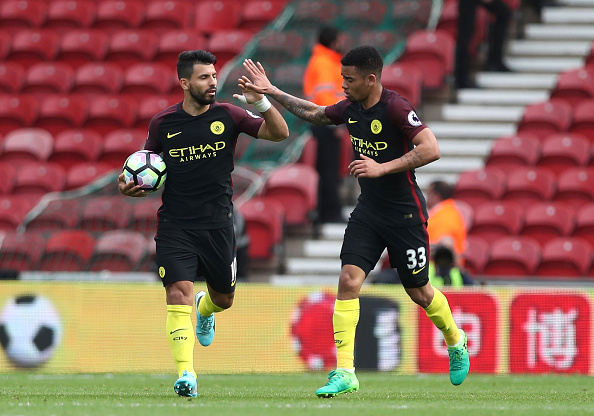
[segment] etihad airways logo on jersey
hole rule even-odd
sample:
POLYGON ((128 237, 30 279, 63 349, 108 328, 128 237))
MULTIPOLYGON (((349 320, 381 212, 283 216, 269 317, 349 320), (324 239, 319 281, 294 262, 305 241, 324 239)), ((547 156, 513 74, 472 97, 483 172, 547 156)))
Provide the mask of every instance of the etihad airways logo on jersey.
POLYGON ((350 138, 355 150, 355 152, 364 154, 370 156, 378 156, 380 151, 385 150, 388 146, 386 142, 373 142, 358 138, 350 134, 350 138))
POLYGON ((216 152, 221 150, 226 147, 226 143, 223 141, 219 141, 212 144, 208 144, 197 146, 183 147, 185 148, 169 149, 169 156, 175 159, 179 162, 184 162, 203 159, 209 158, 218 156, 216 152))

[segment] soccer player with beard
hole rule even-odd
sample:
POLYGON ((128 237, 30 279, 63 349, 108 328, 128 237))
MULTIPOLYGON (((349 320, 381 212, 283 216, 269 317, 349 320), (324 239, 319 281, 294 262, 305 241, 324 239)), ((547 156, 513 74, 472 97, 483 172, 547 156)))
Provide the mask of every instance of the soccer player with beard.
POLYGON ((262 65, 248 59, 243 62, 251 81, 245 77, 243 87, 251 91, 269 95, 295 115, 315 125, 347 124, 356 158, 349 166, 350 174, 358 178, 361 191, 357 204, 348 221, 340 256, 342 264, 333 316, 334 339, 337 350, 337 368, 330 372, 327 384, 316 391, 318 397, 329 397, 358 390, 359 383, 354 370, 354 347, 355 333, 360 314, 359 293, 365 278, 377 263, 384 249, 388 250, 391 266, 397 269, 405 290, 412 300, 424 309, 428 317, 443 334, 448 347, 450 379, 453 385, 461 384, 470 370, 466 334, 456 326, 446 297, 429 283, 428 268, 430 258, 427 225, 428 216, 424 197, 416 181, 414 170, 438 159, 441 155, 434 133, 418 118, 411 104, 397 93, 383 88, 381 84, 383 61, 378 51, 369 45, 351 49, 341 60, 342 85, 346 98, 333 105, 321 106, 281 91, 270 82, 262 65))
MULTIPOLYGON (((214 313, 230 308, 233 303, 236 279, 236 244, 233 226, 232 183, 231 174, 234 168, 235 145, 239 134, 245 133, 255 138, 278 142, 288 137, 289 131, 285 120, 262 94, 246 89, 241 82, 239 86, 244 94, 234 96, 243 102, 253 104, 263 116, 257 115, 231 104, 216 102, 217 82, 216 57, 205 50, 184 51, 178 57, 177 70, 180 85, 184 93, 184 100, 161 111, 152 118, 144 149, 162 154, 167 167, 167 177, 158 214, 158 229, 155 237, 158 272, 165 288, 167 309, 166 332, 179 377, 173 388, 179 396, 197 397, 197 385, 193 362, 194 337, 191 318, 192 304, 196 305, 197 326, 195 333, 201 345, 209 346, 214 336, 214 313), (194 281, 200 276, 204 276, 208 290, 193 294, 194 281)), ((132 182, 125 184, 123 174, 118 177, 118 186, 121 193, 131 197, 144 197, 148 194, 132 182)))

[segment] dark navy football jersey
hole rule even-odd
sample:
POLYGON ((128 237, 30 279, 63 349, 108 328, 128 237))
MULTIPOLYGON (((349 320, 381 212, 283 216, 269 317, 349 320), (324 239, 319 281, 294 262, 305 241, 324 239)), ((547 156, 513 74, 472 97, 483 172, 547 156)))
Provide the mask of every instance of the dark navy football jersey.
POLYGON ((148 136, 144 148, 162 154, 167 168, 167 176, 162 197, 163 204, 159 210, 160 226, 172 225, 195 229, 209 229, 232 225, 232 196, 233 192, 231 173, 234 168, 234 156, 238 134, 245 133, 255 138, 263 121, 261 117, 231 104, 221 103, 213 103, 209 110, 198 116, 192 116, 183 110, 181 102, 165 109, 153 117, 150 123, 148 136))
MULTIPOLYGON (((343 100, 326 108, 325 113, 335 125, 346 124, 350 135, 355 157, 359 159, 361 153, 380 163, 384 163, 399 158, 414 148, 412 139, 427 126, 419 120, 414 109, 409 102, 395 92, 384 88, 379 103, 368 109, 364 109, 360 103, 343 100)), ((427 221, 428 216, 424 197, 419 187, 413 170, 385 175, 379 178, 358 178, 361 190, 355 214, 361 214, 372 219, 393 224, 414 225, 427 221)))

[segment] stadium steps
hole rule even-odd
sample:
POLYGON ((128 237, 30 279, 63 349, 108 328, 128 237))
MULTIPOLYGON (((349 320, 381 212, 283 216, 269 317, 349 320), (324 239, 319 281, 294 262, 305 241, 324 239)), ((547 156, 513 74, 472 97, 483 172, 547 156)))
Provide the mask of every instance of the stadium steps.
MULTIPOLYGON (((521 39, 510 39, 507 46, 505 61, 515 72, 511 73, 478 72, 475 77, 480 89, 464 89, 457 91, 455 103, 441 102, 424 102, 423 119, 439 140, 442 159, 416 170, 418 184, 424 190, 431 181, 438 179, 454 183, 462 172, 483 167, 492 145, 493 139, 515 133, 526 105, 547 100, 556 83, 558 73, 564 70, 582 67, 585 57, 589 54, 594 34, 594 0, 558 0, 559 7, 544 7, 541 23, 523 25, 521 39)), ((339 255, 345 224, 326 224, 322 228, 319 240, 304 240, 294 249, 287 252, 287 265, 286 274, 277 274, 270 277, 273 284, 300 284, 304 283, 337 285, 340 269, 339 255)))

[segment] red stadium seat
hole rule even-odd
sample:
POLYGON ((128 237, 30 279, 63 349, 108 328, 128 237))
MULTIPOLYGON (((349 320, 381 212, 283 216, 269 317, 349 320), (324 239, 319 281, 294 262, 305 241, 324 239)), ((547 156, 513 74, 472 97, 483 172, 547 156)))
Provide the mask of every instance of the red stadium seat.
POLYGON ((381 81, 384 87, 397 92, 410 102, 413 107, 418 107, 421 101, 422 85, 423 81, 421 71, 419 67, 412 63, 395 63, 383 69, 381 81))
POLYGON ((65 229, 72 229, 76 228, 80 220, 81 212, 81 203, 79 199, 74 198, 72 199, 62 199, 50 201, 44 209, 40 213, 25 224, 28 232, 33 230, 41 232, 53 232, 65 229))
POLYGON ((433 31, 419 30, 408 36, 406 46, 404 53, 399 60, 399 62, 411 62, 419 66, 424 76, 423 81, 424 88, 433 89, 440 89, 445 87, 445 77, 453 72, 453 64, 455 45, 454 39, 446 32, 438 30, 433 31))
POLYGON ((179 100, 174 100, 171 96, 163 95, 151 95, 143 98, 139 103, 138 112, 134 128, 148 130, 150 121, 157 113, 170 106, 181 101, 179 100))
POLYGON ((47 18, 43 27, 53 29, 62 34, 64 34, 72 30, 87 28, 94 22, 96 15, 96 9, 95 2, 88 0, 52 0, 49 4, 47 14, 47 18))
POLYGON ((117 64, 101 62, 91 62, 83 65, 76 70, 74 82, 71 92, 76 93, 83 94, 88 96, 102 94, 113 94, 119 92, 123 84, 124 76, 123 70, 117 64))
POLYGON ((538 243, 529 237, 513 236, 505 236, 492 242, 489 259, 484 270, 485 275, 524 278, 528 276, 534 275, 539 263, 541 254, 541 249, 538 243))
POLYGON ((34 205, 31 199, 22 195, 0 195, 0 230, 14 230, 19 226, 26 215, 34 205))
MULTIPOLYGON (((300 156, 297 163, 304 164, 314 168, 316 167, 317 153, 317 144, 314 138, 310 135, 306 141, 304 145, 300 156)), ((237 146, 236 151, 237 153, 237 146)))
POLYGON ((20 31, 13 36, 11 50, 5 59, 19 64, 26 68, 36 63, 54 60, 59 50, 59 38, 55 31, 48 29, 26 29, 20 31))
POLYGON ((136 111, 137 103, 129 97, 114 95, 97 95, 89 102, 89 115, 83 127, 88 129, 92 129, 105 136, 115 130, 125 128, 129 128, 134 124, 136 117, 136 111))
POLYGON ((137 129, 121 129, 113 131, 104 137, 103 150, 98 159, 98 161, 108 164, 113 168, 121 168, 129 155, 139 150, 143 149, 147 136, 146 131, 137 129))
POLYGON ((155 273, 155 276, 158 276, 157 272, 156 261, 156 243, 153 238, 148 238, 146 245, 146 250, 144 254, 136 266, 135 271, 142 272, 151 272, 155 273))
POLYGON ((16 270, 20 271, 29 270, 35 270, 38 262, 41 256, 45 246, 45 239, 40 233, 34 232, 19 233, 13 232, 5 232, 0 235, 0 268, 6 270, 16 270))
MULTIPOLYGON (((358 45, 373 45, 379 51, 382 56, 386 55, 400 44, 405 44, 406 40, 406 37, 397 31, 389 30, 366 30, 361 32, 356 43, 358 45)), ((384 79, 382 75, 382 84, 383 86, 384 79)), ((418 69, 415 64, 415 68, 418 69)))
POLYGON ((125 94, 137 99, 138 101, 142 101, 143 97, 150 94, 165 94, 170 91, 175 79, 173 70, 164 64, 148 62, 141 62, 131 66, 124 72, 124 82, 119 94, 125 94))
POLYGON ((42 26, 47 17, 47 10, 46 3, 42 1, 26 0, 7 0, 0 3, 0 27, 5 30, 13 34, 23 29, 32 28, 38 28, 42 26))
POLYGON ((573 133, 580 133, 589 138, 591 144, 594 144, 594 99, 589 100, 583 100, 575 106, 573 114, 573 121, 569 131, 573 133))
POLYGON ((579 237, 587 240, 594 248, 594 201, 588 204, 583 206, 577 210, 576 215, 576 221, 574 230, 572 235, 575 237, 579 237))
POLYGON ((0 134, 4 135, 16 129, 33 126, 38 116, 39 110, 38 100, 34 96, 27 94, 0 94, 0 134))
POLYGON ((494 141, 492 148, 486 162, 487 167, 494 167, 505 171, 509 171, 519 166, 535 166, 540 157, 541 149, 541 142, 536 135, 529 133, 519 133, 512 136, 501 137, 494 141))
MULTIPOLYGON (((304 54, 305 42, 303 34, 293 30, 289 30, 278 33, 274 32, 265 34, 258 40, 254 54, 256 60, 272 65, 279 65, 291 61, 300 57, 304 54)), ((240 67, 240 72, 242 75, 245 71, 240 67)), ((239 77, 234 77, 234 79, 239 77)))
POLYGON ((505 190, 506 177, 502 170, 494 168, 483 169, 468 171, 461 173, 456 184, 455 189, 454 197, 467 203, 474 208, 485 202, 496 200, 500 199, 505 190))
POLYGON ((534 134, 542 140, 548 135, 554 133, 566 132, 571 125, 572 119, 572 109, 570 105, 561 101, 547 101, 545 102, 531 104, 525 107, 524 113, 518 127, 518 133, 529 132, 534 134))
POLYGON ((467 238, 467 246, 463 254, 465 268, 473 275, 482 275, 484 271, 484 267, 489 259, 489 245, 483 238, 473 235, 469 235, 467 238))
MULTIPOLYGON (((393 2, 391 14, 389 17, 394 27, 396 27, 404 33, 410 33, 414 30, 420 27, 427 27, 430 19, 431 11, 431 7, 420 7, 420 4, 415 2, 393 2)), ((441 17, 443 18, 445 11, 445 9, 450 2, 446 2, 441 12, 441 17)), ((455 39, 455 35, 453 33, 451 37, 455 39)), ((442 29, 438 25, 437 29, 442 29)), ((442 22, 438 22, 439 25, 442 22)))
MULTIPOLYGON (((188 28, 193 24, 193 6, 192 2, 184 0, 153 0, 146 4, 144 21, 140 26, 145 29, 150 29, 160 34, 168 30, 188 28)), ((188 50, 193 50, 200 49, 195 46, 189 49, 179 49, 179 51, 188 50)))
POLYGON ((240 12, 240 16, 239 29, 246 30, 253 32, 259 31, 276 18, 283 9, 284 5, 282 2, 266 0, 251 0, 242 4, 240 12))
POLYGON ((130 218, 131 207, 126 198, 119 196, 108 196, 88 198, 86 204, 83 206, 81 214, 80 228, 92 232, 101 232, 109 230, 122 229, 126 228, 130 218))
POLYGON ((248 44, 252 36, 250 32, 243 30, 221 30, 212 34, 207 42, 207 49, 216 56, 217 60, 216 67, 221 68, 229 61, 237 55, 242 52, 243 48, 248 44))
POLYGON ((35 195, 40 197, 49 192, 58 192, 64 189, 66 174, 65 170, 61 166, 50 163, 36 162, 30 162, 20 166, 17 170, 15 184, 12 194, 20 194, 35 195))
POLYGON ((31 93, 37 95, 41 94, 66 93, 70 90, 73 80, 73 70, 66 64, 58 62, 42 62, 32 65, 27 71, 25 79, 25 83, 22 89, 22 93, 31 93))
POLYGON ((556 179, 554 174, 544 168, 536 167, 518 167, 507 174, 506 190, 502 196, 502 200, 513 201, 521 205, 525 208, 529 205, 535 202, 551 200, 556 190, 556 179))
POLYGON ((11 48, 11 43, 12 39, 10 34, 9 33, 5 31, 0 29, 0 61, 4 61, 9 53, 11 48))
POLYGON ((550 98, 563 101, 569 104, 574 108, 582 101, 588 99, 594 99, 594 71, 589 71, 585 68, 567 70, 559 74, 555 88, 551 91, 550 98))
POLYGON ((545 276, 553 277, 557 279, 561 278, 576 277, 584 277, 588 275, 589 270, 592 259, 592 246, 584 239, 577 237, 560 237, 551 241, 544 246, 542 252, 542 259, 536 272, 540 277, 545 276))
POLYGON ((20 65, 16 63, 12 62, 0 62, 0 93, 16 93, 20 91, 24 83, 25 77, 25 72, 24 68, 20 65))
POLYGON ((577 209, 589 203, 594 201, 594 167, 575 167, 566 169, 558 178, 557 185, 557 190, 553 198, 556 201, 568 203, 577 209))
POLYGON ((53 136, 45 130, 34 128, 17 129, 6 135, 2 143, 2 151, 0 154, 0 161, 11 163, 16 167, 20 166, 23 162, 43 162, 47 161, 52 151, 53 145, 53 136))
POLYGON ((142 234, 129 230, 114 230, 102 233, 97 239, 93 253, 89 261, 87 271, 97 271, 108 270, 116 272, 128 272, 133 270, 137 265, 146 251, 147 240, 142 234))
POLYGON ((273 259, 282 245, 284 237, 283 225, 284 219, 284 211, 283 204, 275 198, 261 197, 254 197, 238 207, 245 220, 246 231, 250 239, 248 252, 251 259, 273 259))
POLYGON ((156 53, 156 49, 158 42, 158 36, 149 29, 123 29, 114 33, 111 37, 109 44, 108 52, 104 59, 105 61, 114 63, 125 69, 136 63, 152 61, 156 53))
POLYGON ((98 162, 84 162, 72 166, 67 172, 65 188, 66 191, 76 189, 90 184, 111 174, 114 169, 109 164, 98 162))
POLYGON ((11 194, 15 184, 16 176, 16 168, 9 163, 4 162, 0 162, 0 176, 2 179, 0 182, 0 194, 6 195, 11 194))
POLYGON ((112 33, 120 29, 131 29, 139 27, 144 20, 145 12, 145 6, 142 1, 132 0, 101 0, 97 5, 95 20, 92 27, 108 33, 112 33))
POLYGON ((521 229, 524 221, 523 207, 519 204, 500 202, 486 202, 475 209, 474 222, 469 234, 480 237, 490 243, 501 237, 511 235, 517 235, 521 229))
POLYGON ((575 223, 575 211, 573 207, 563 202, 541 202, 533 205, 527 209, 524 218, 524 224, 520 233, 522 236, 531 237, 539 243, 541 247, 551 240, 558 237, 569 236, 573 230, 575 223))
POLYGON ((162 204, 161 198, 153 197, 142 198, 142 200, 134 204, 131 209, 132 213, 130 222, 128 228, 137 231, 147 234, 154 234, 157 228, 158 219, 157 212, 162 204))
POLYGON ((558 176, 571 167, 587 166, 591 159, 590 142, 585 136, 577 133, 559 133, 546 136, 542 144, 541 152, 541 156, 537 164, 537 166, 547 169, 558 176))
POLYGON ((39 264, 39 270, 50 271, 83 271, 93 251, 95 244, 95 239, 90 233, 84 230, 62 230, 51 234, 46 243, 45 249, 39 264))
POLYGON ((366 30, 371 27, 378 27, 382 22, 387 12, 387 6, 385 2, 376 0, 352 0, 342 3, 343 10, 342 12, 343 24, 354 30, 366 30))
POLYGON ((207 38, 202 34, 193 29, 176 29, 172 30, 168 30, 159 36, 156 53, 153 60, 166 65, 170 68, 175 68, 175 67, 180 51, 202 49, 206 49, 206 44, 207 38))
POLYGON ((237 29, 240 21, 241 2, 232 0, 214 0, 212 1, 199 2, 195 7, 195 29, 207 36, 223 30, 232 30, 237 29))
POLYGON ((46 130, 55 136, 57 134, 65 130, 82 127, 88 115, 88 101, 84 96, 79 95, 53 94, 45 96, 41 99, 39 115, 35 125, 38 128, 46 130))
POLYGON ((61 38, 60 45, 60 49, 55 60, 68 64, 72 68, 76 70, 86 63, 100 61, 106 56, 108 50, 109 40, 108 35, 99 30, 86 29, 82 30, 72 30, 64 34, 61 38))
POLYGON ((317 1, 310 1, 296 2, 294 12, 290 22, 293 26, 303 28, 304 30, 313 29, 317 29, 340 14, 339 6, 329 1, 319 0, 317 1))
POLYGON ((90 130, 65 130, 55 136, 53 150, 49 158, 49 162, 58 164, 67 170, 79 163, 90 162, 96 161, 101 153, 103 145, 102 138, 98 133, 90 130))
POLYGON ((275 198, 283 204, 285 213, 285 222, 289 225, 301 225, 311 223, 311 214, 315 211, 317 204, 318 172, 311 167, 306 165, 295 164, 275 168, 270 174, 266 181, 264 193, 265 196, 275 198))

